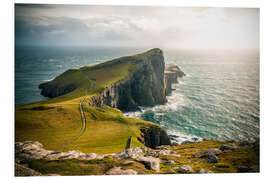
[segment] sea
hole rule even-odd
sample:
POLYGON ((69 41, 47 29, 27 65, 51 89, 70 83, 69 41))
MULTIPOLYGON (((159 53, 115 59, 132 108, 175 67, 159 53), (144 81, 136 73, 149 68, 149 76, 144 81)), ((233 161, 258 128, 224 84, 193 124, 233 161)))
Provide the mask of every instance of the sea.
MULTIPOLYGON (((153 107, 141 107, 142 111, 138 112, 125 113, 124 115, 130 117, 136 117, 159 124, 171 135, 175 135, 173 139, 177 142, 192 141, 206 139, 245 141, 253 141, 259 139, 260 129, 260 96, 259 92, 260 84, 260 56, 258 51, 252 50, 202 50, 180 49, 162 49, 164 54, 166 64, 176 64, 185 72, 186 76, 178 79, 178 83, 173 85, 174 90, 171 95, 167 96, 168 102, 164 105, 160 105, 153 107)), ((39 94, 38 84, 51 80, 65 71, 71 68, 97 64, 103 62, 119 57, 143 52, 151 48, 92 47, 34 47, 28 46, 26 47, 15 47, 15 106, 27 104, 47 99, 39 94)))

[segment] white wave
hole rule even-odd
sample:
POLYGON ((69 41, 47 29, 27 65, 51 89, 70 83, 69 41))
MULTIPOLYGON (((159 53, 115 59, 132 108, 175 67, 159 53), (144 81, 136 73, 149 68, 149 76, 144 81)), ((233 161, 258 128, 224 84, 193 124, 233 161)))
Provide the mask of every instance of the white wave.
POLYGON ((42 81, 45 82, 51 81, 55 78, 50 78, 52 79, 44 80, 42 81))
POLYGON ((168 130, 167 133, 168 131, 168 135, 172 135, 175 136, 172 140, 173 142, 180 143, 180 144, 186 141, 195 142, 202 141, 203 139, 199 137, 192 135, 187 135, 179 133, 180 132, 172 131, 168 130))

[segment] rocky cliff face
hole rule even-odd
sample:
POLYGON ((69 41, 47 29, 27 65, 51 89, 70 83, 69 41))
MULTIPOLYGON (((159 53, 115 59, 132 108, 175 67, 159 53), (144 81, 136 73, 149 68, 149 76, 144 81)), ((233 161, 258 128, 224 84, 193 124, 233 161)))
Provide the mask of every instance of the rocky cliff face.
POLYGON ((167 65, 165 69, 164 76, 164 84, 165 94, 166 96, 171 94, 173 89, 172 88, 172 84, 178 83, 178 79, 176 78, 180 77, 180 78, 184 76, 185 76, 185 74, 178 66, 174 65, 167 65))
POLYGON ((157 146, 166 145, 171 145, 171 142, 169 137, 165 130, 159 127, 150 127, 152 128, 142 129, 141 130, 142 134, 141 135, 143 139, 138 139, 146 146, 152 148, 156 148, 157 146))
MULTIPOLYGON (((153 49, 146 52, 133 59, 129 57, 129 61, 136 64, 136 68, 135 68, 130 76, 125 79, 118 82, 108 87, 102 92, 98 95, 89 100, 89 104, 92 105, 101 106, 106 105, 117 108, 124 111, 135 111, 139 110, 139 106, 153 106, 159 104, 164 104, 167 102, 164 89, 164 69, 165 67, 163 54, 160 49, 153 49)), ((121 63, 125 63, 125 59, 123 59, 121 63)))

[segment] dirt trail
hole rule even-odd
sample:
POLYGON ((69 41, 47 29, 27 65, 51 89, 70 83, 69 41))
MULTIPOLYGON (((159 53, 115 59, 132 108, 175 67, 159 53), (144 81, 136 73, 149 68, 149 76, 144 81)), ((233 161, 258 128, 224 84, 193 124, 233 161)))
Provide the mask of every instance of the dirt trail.
POLYGON ((86 126, 86 119, 83 108, 83 104, 88 95, 91 91, 94 86, 94 82, 91 82, 91 79, 83 73, 82 73, 87 79, 89 82, 89 87, 86 91, 86 95, 84 97, 80 102, 79 106, 81 115, 82 123, 82 127, 79 133, 71 139, 62 145, 60 147, 60 149, 66 148, 65 147, 73 142, 77 139, 84 133, 86 126))

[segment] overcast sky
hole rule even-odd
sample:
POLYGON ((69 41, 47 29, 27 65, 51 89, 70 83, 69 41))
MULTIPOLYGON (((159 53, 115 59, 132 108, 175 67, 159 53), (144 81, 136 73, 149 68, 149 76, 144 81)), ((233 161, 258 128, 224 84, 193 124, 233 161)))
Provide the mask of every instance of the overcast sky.
POLYGON ((234 49, 259 48, 259 9, 253 8, 197 8, 175 7, 158 7, 136 6, 108 6, 74 5, 27 5, 17 4, 15 7, 15 37, 16 45, 77 45, 81 46, 85 45, 98 46, 126 46, 149 47, 174 48, 234 49))

